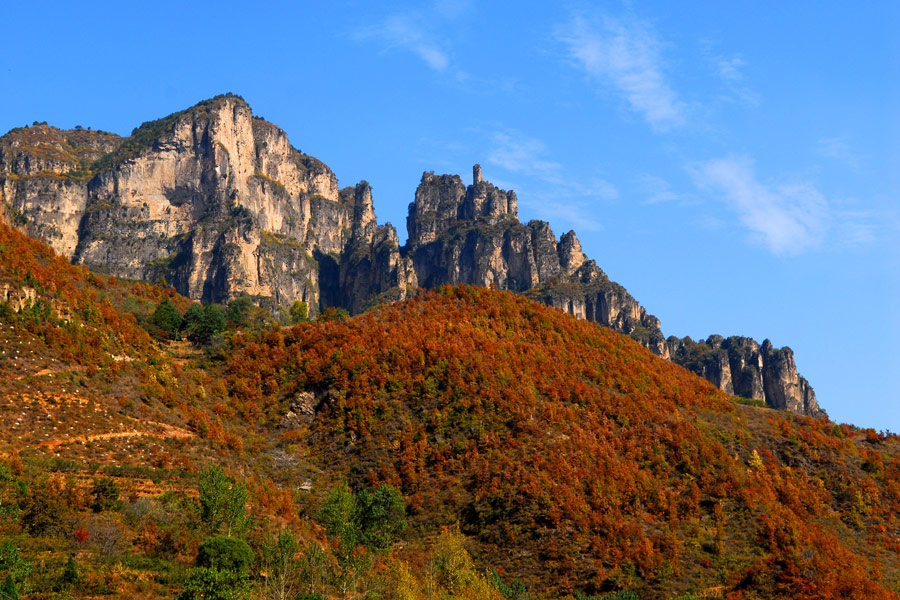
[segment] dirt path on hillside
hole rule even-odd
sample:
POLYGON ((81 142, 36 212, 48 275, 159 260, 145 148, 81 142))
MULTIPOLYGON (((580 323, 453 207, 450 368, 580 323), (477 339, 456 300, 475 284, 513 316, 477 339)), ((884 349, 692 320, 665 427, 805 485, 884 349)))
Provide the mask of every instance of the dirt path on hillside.
POLYGON ((41 377, 50 375, 54 375, 62 373, 77 373, 84 372, 87 368, 84 366, 77 365, 75 366, 48 368, 44 368, 34 372, 25 373, 20 375, 10 377, 9 379, 14 381, 23 379, 27 377, 41 377))
POLYGON ((195 434, 189 431, 167 424, 156 422, 146 423, 157 431, 136 430, 132 430, 94 434, 83 436, 75 436, 42 442, 38 446, 54 449, 61 445, 79 442, 88 442, 122 438, 147 436, 161 438, 174 438, 181 439, 192 438, 195 434))

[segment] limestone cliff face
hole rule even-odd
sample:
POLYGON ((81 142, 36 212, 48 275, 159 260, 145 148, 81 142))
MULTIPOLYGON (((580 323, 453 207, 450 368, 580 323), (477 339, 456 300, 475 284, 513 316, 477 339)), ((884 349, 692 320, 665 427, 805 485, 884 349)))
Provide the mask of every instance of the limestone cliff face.
POLYGON ((344 307, 352 313, 357 313, 369 308, 378 302, 402 299, 412 290, 419 286, 410 259, 401 256, 398 237, 395 228, 389 223, 381 227, 377 226, 370 187, 364 180, 354 188, 341 191, 349 199, 352 195, 353 213, 350 237, 339 265, 337 286, 329 300, 329 304, 344 307))
POLYGON ((125 277, 152 279, 164 277, 190 298, 220 302, 241 294, 269 298, 278 305, 300 299, 318 305, 319 293, 314 252, 333 253, 342 248, 342 232, 351 218, 349 207, 340 202, 335 175, 320 162, 293 149, 281 129, 253 117, 249 107, 242 99, 227 95, 158 122, 146 124, 132 135, 132 140, 148 139, 144 144, 128 142, 107 160, 111 164, 88 184, 88 205, 79 242, 72 260, 125 277))
POLYGON ((463 283, 515 291, 633 337, 656 354, 687 367, 729 393, 763 399, 772 406, 806 414, 819 413, 811 386, 797 374, 791 350, 744 338, 712 336, 703 342, 663 337, 657 319, 586 256, 573 230, 558 239, 546 221, 519 222, 517 195, 487 182, 476 164, 471 185, 465 186, 459 176, 424 173, 409 208, 407 244, 401 246, 394 226, 377 224, 369 183, 339 189, 336 175, 323 163, 294 149, 281 129, 255 116, 239 96, 223 95, 139 127, 128 138, 82 129, 64 131, 43 125, 17 129, 0 138, 0 218, 49 241, 58 252, 90 268, 123 277, 156 281, 162 277, 191 299, 222 302, 246 293, 273 310, 303 299, 313 315, 326 306, 340 306, 356 314, 380 302, 404 298, 417 288, 463 283))
POLYGON ((5 205, 5 222, 22 227, 32 237, 44 239, 59 253, 71 257, 78 242, 78 228, 87 204, 87 169, 90 164, 117 148, 123 139, 114 134, 81 129, 64 131, 44 124, 36 124, 32 127, 14 129, 0 139, 0 205, 5 205))

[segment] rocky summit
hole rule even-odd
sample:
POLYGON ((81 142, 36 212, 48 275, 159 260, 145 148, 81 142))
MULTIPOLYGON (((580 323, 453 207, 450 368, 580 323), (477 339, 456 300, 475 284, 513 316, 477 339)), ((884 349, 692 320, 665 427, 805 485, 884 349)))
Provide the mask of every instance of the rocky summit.
POLYGON ((66 131, 42 124, 12 130, 0 139, 0 218, 35 237, 45 239, 58 253, 93 270, 126 278, 168 282, 182 295, 205 302, 223 302, 245 294, 271 310, 303 300, 312 315, 331 305, 357 314, 381 302, 405 298, 416 289, 463 283, 514 291, 628 335, 658 355, 703 376, 724 391, 808 416, 821 414, 812 387, 797 372, 791 349, 740 337, 711 336, 705 342, 663 336, 659 321, 585 255, 573 230, 557 238, 546 221, 519 222, 516 194, 486 182, 478 165, 473 168, 473 184, 467 187, 458 175, 423 174, 407 217, 408 242, 402 247, 392 224, 377 225, 370 185, 364 182, 342 189, 328 165, 293 148, 283 130, 256 116, 240 96, 226 94, 136 128, 129 137, 79 128, 66 131))

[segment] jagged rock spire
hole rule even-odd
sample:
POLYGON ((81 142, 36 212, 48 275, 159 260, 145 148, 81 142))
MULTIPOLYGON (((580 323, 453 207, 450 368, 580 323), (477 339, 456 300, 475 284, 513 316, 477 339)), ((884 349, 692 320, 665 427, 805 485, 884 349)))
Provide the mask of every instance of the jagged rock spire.
POLYGON ((354 188, 354 198, 353 217, 351 233, 351 237, 353 242, 363 241, 370 242, 374 233, 377 228, 376 216, 375 215, 371 188, 368 182, 363 180, 354 188))

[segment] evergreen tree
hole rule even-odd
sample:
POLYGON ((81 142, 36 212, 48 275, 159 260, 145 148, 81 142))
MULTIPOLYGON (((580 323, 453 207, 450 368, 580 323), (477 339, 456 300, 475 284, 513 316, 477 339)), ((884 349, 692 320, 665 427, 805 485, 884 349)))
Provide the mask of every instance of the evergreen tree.
POLYGON ((190 307, 184 316, 183 327, 189 340, 198 346, 208 346, 215 335, 225 330, 226 326, 225 314, 220 306, 213 304, 201 306, 195 304, 190 307))
POLYGON ((166 297, 159 304, 152 315, 150 320, 152 324, 168 334, 171 338, 176 336, 182 323, 182 316, 172 301, 166 297))
POLYGON ((5 600, 19 600, 18 588, 10 573, 0 586, 0 599, 5 600))
POLYGON ((226 316, 227 320, 232 323, 234 327, 240 327, 248 325, 255 306, 252 299, 248 296, 244 295, 230 301, 227 306, 226 316))

